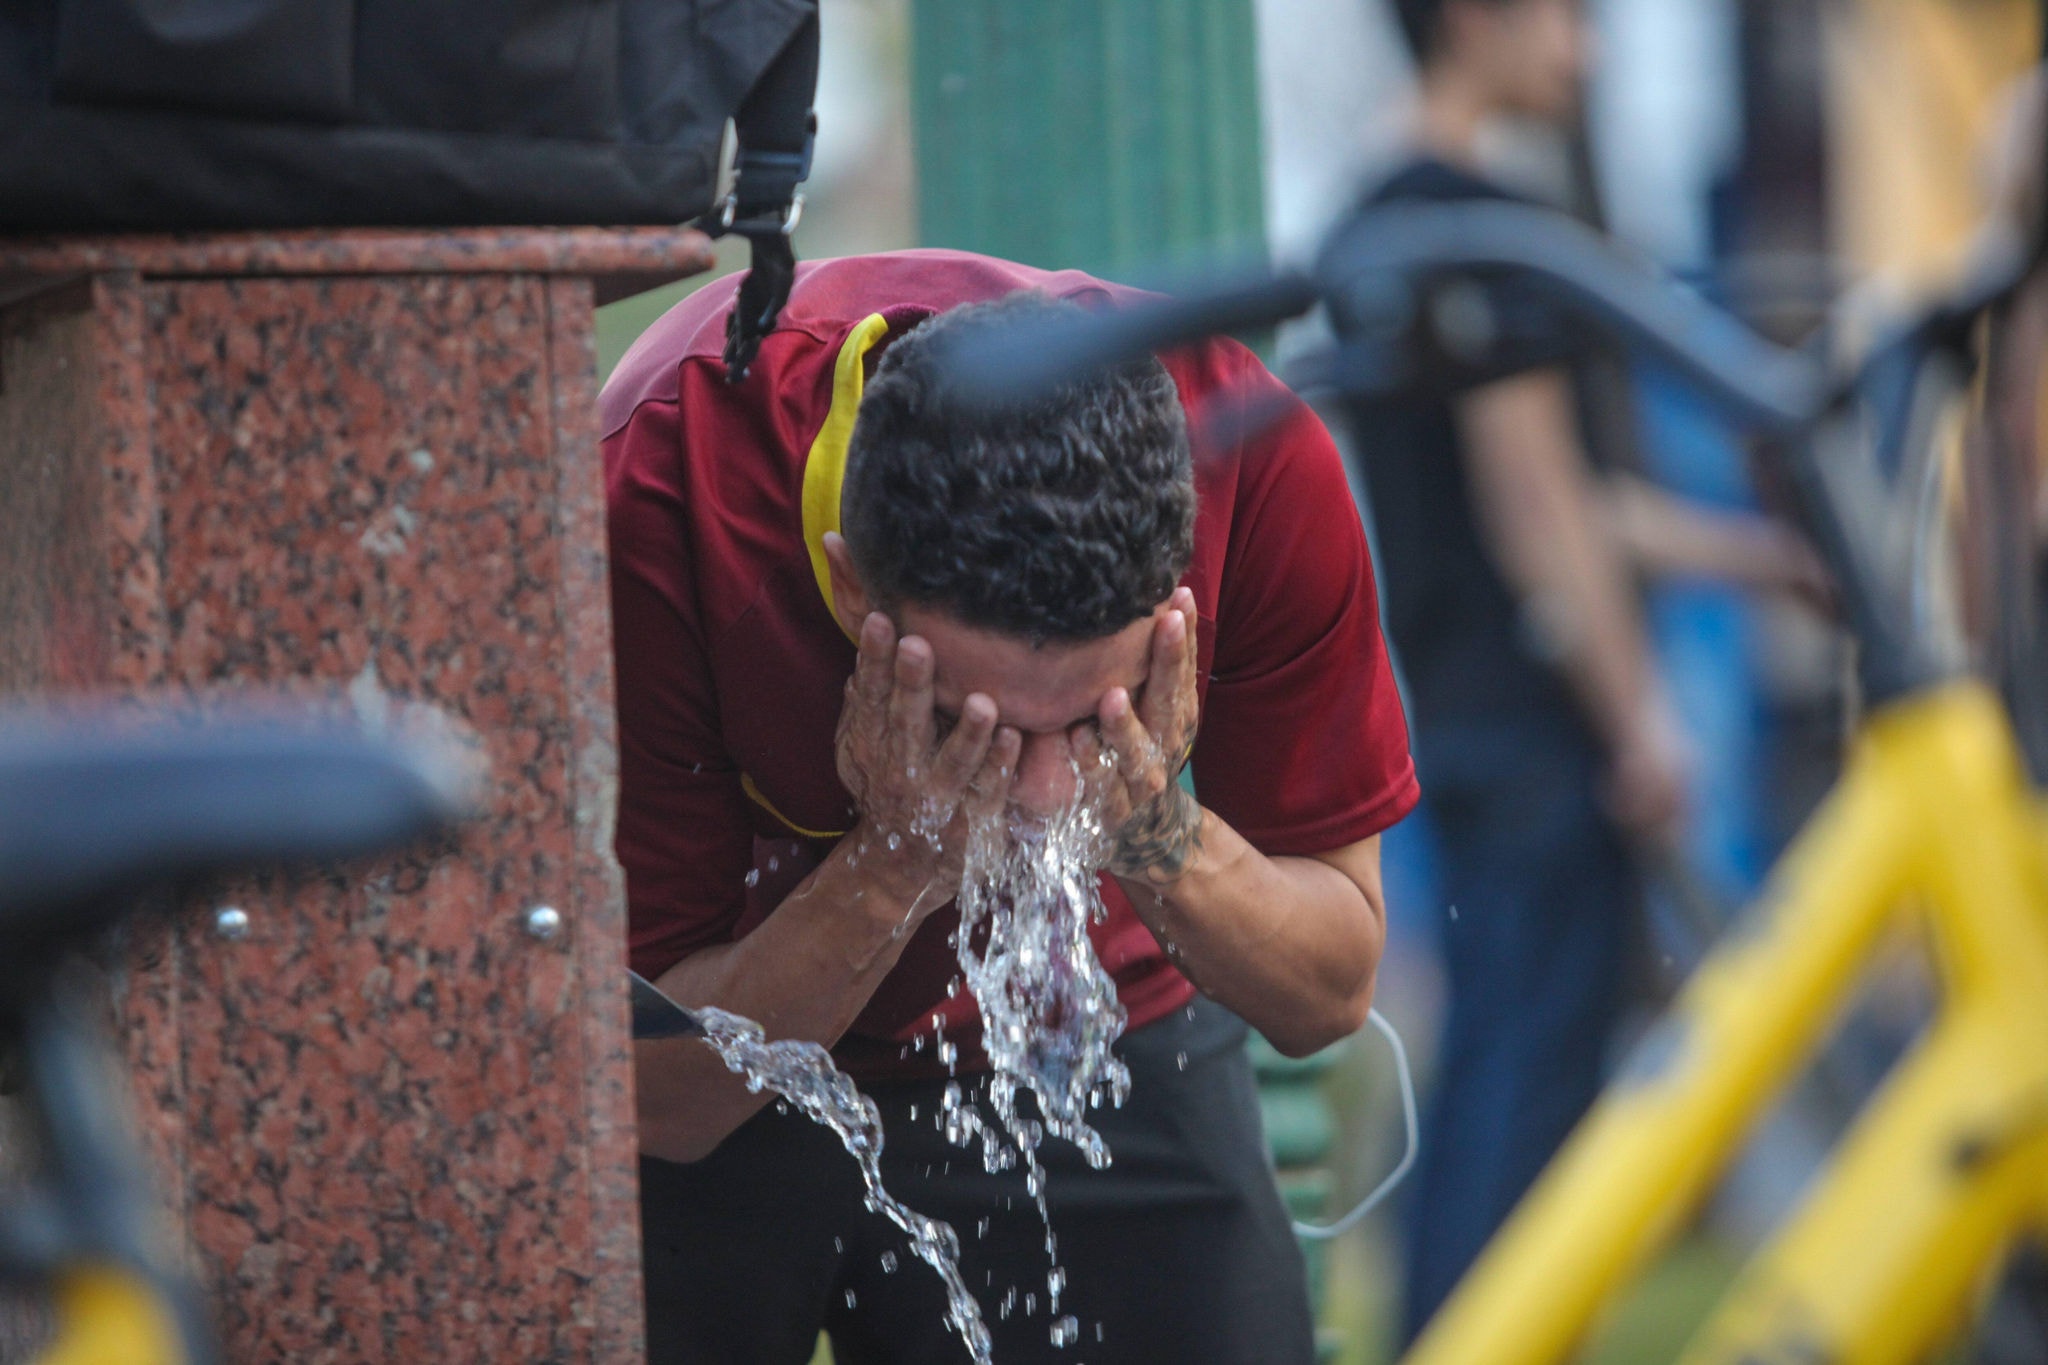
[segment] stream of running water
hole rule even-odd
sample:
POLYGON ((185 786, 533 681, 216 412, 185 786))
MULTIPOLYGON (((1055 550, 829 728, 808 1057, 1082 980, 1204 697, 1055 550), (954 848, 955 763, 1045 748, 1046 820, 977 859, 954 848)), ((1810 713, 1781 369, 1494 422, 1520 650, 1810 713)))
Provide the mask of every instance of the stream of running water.
POLYGON ((1126 1013, 1087 933, 1107 918, 1098 883, 1105 837, 1097 808, 1077 797, 1043 824, 985 821, 971 831, 959 903, 960 925, 955 945, 962 974, 980 1009, 984 1048, 992 1068, 991 1100, 1022 1153, 1037 1148, 1037 1125, 1016 1118, 1015 1093, 1020 1084, 1035 1095, 1046 1130, 1075 1144, 1093 1168, 1109 1165, 1110 1151, 1087 1120, 1087 1112, 1105 1101, 1120 1106, 1129 1093, 1129 1070, 1111 1050, 1126 1024, 1126 1013))
MULTIPOLYGON (((985 1121, 956 1081, 946 1084, 936 1121, 950 1142, 965 1149, 979 1139, 984 1168, 992 1173, 1024 1165, 1026 1190, 1044 1225, 1051 1343, 1062 1348, 1078 1341, 1079 1323, 1059 1310, 1068 1277, 1058 1258, 1039 1150, 1048 1132, 1075 1145, 1095 1170, 1109 1166, 1112 1154, 1086 1115, 1106 1101, 1120 1107, 1130 1091, 1129 1069, 1111 1050, 1128 1019, 1113 982, 1096 955, 1087 930, 1107 917, 1098 884, 1107 841, 1099 813, 1083 796, 1077 769, 1076 798, 1047 821, 1027 823, 1008 816, 978 821, 969 831, 954 944, 963 979, 978 1004, 991 1072, 986 1093, 1000 1129, 985 1121), (1040 1119, 1019 1113, 1019 1089, 1031 1092, 1040 1119)), ((720 1058, 755 1092, 770 1089, 837 1134, 860 1167, 869 1209, 886 1215, 910 1238, 912 1251, 940 1274, 948 1298, 946 1322, 965 1342, 976 1365, 990 1365, 991 1339, 979 1306, 959 1273, 959 1238, 949 1225, 906 1208, 882 1187, 880 1162, 884 1136, 877 1108, 815 1043, 793 1040, 766 1042, 759 1024, 707 1007, 696 1012, 720 1058)), ((950 1070, 957 1051, 939 1032, 937 1054, 950 1070)), ((937 843, 937 822, 911 833, 937 843)), ((1007 1319, 1017 1293, 1012 1285, 1002 1301, 1007 1319)), ((1026 1313, 1035 1311, 1036 1295, 1025 1294, 1026 1313)))
POLYGON ((1024 1161, 1026 1190, 1044 1225, 1051 1342, 1065 1347, 1079 1334, 1075 1321, 1058 1313, 1067 1275, 1060 1264, 1039 1151, 1047 1131, 1074 1144, 1095 1170, 1110 1165, 1111 1153, 1086 1116, 1105 1101, 1120 1107, 1130 1088, 1128 1067, 1110 1050, 1125 1028, 1126 1012, 1088 937, 1089 926, 1107 919, 1098 884, 1106 840, 1098 809, 1084 798, 1078 770, 1075 798, 1042 823, 986 819, 971 828, 958 904, 957 959, 981 1014, 983 1047, 992 1069, 987 1092, 1007 1145, 949 1085, 942 1104, 945 1134, 958 1146, 980 1137, 984 1167, 993 1173, 1024 1161), (1019 1114, 1018 1089, 1033 1094, 1041 1120, 1019 1114))
POLYGON ((693 1011, 706 1030, 706 1039, 730 1070, 743 1077, 750 1091, 773 1090, 808 1117, 832 1129, 858 1164, 865 1187, 867 1209, 884 1214, 909 1237, 912 1251, 941 1275, 948 1299, 946 1322, 966 1345, 976 1365, 991 1365, 991 1339, 977 1302, 966 1286, 958 1268, 959 1240, 951 1226, 902 1205, 883 1188, 879 1163, 885 1139, 877 1108, 833 1062, 827 1050, 815 1043, 799 1040, 764 1041, 763 1029, 752 1021, 711 1007, 693 1011))

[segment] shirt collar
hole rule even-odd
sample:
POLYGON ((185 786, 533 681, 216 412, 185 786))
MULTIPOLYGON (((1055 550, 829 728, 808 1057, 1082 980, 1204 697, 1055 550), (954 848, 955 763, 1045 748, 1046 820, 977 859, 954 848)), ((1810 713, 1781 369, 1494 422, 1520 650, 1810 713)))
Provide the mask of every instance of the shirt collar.
POLYGON ((840 531, 842 493, 848 448, 865 381, 865 356, 890 330, 884 315, 874 312, 855 325, 843 341, 835 364, 830 410, 810 448, 804 470, 801 503, 803 534, 821 596, 835 622, 839 621, 824 544, 825 533, 840 531))

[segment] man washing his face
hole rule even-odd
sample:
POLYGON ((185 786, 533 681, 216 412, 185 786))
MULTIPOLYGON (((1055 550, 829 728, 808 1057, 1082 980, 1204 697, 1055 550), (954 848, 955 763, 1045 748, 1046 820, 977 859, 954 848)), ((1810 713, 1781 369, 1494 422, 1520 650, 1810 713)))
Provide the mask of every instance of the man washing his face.
MULTIPOLYGON (((967 413, 945 400, 937 357, 945 339, 1022 314, 1125 297, 1115 286, 954 252, 917 251, 809 264, 746 381, 729 386, 719 356, 733 285, 707 286, 656 324, 619 366, 604 395, 621 757, 618 853, 627 873, 634 967, 686 1005, 713 1005, 760 1020, 769 1035, 821 1041, 883 1110, 891 1192, 960 1231, 966 1280, 982 1298, 999 1359, 1310 1361, 1314 1350, 1300 1257, 1272 1183, 1242 1041, 1246 1021, 1288 1053, 1308 1054, 1364 1023, 1384 937, 1377 837, 1418 799, 1363 536, 1335 448, 1305 407, 1239 444, 1204 441, 1205 417, 1280 396, 1279 386, 1241 346, 1216 341, 1082 380, 1021 412, 967 413), (1056 1351, 1044 1302, 998 1311, 1005 1287, 1044 1282, 1044 1234, 1016 1171, 992 1174, 933 1128, 947 1074, 930 1043, 939 1017, 965 1083, 987 1067, 949 936, 969 819, 1041 820, 1075 799, 1096 802, 1111 838, 1093 944, 1128 1013, 1129 1102, 1091 1114, 1115 1161, 1095 1172, 1065 1143, 1046 1143, 1050 1212, 1081 1341, 1056 1351), (936 844, 909 832, 932 810, 952 816, 936 844)), ((933 1278, 885 1271, 894 1232, 862 1208, 858 1178, 831 1133, 768 1106, 696 1042, 636 1044, 651 1361, 807 1361, 821 1327, 846 1362, 961 1360, 933 1278)))

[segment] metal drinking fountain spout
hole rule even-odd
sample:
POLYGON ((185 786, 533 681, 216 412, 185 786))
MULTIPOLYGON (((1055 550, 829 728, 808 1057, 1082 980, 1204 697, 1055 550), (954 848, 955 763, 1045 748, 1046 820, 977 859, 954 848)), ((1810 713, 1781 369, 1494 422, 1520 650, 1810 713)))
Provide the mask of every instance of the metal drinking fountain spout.
POLYGON ((634 1040, 705 1036, 705 1030, 697 1018, 636 972, 629 970, 632 1010, 631 1035, 634 1040))

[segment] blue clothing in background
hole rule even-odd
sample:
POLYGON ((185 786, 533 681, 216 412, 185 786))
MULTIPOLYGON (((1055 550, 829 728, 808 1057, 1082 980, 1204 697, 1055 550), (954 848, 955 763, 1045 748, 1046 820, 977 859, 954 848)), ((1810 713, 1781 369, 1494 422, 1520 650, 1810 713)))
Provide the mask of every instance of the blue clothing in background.
POLYGON ((1437 728, 1419 735, 1416 745, 1436 847, 1442 917, 1437 921, 1448 989, 1448 1008, 1407 1211, 1407 1277, 1403 1304, 1405 1336, 1411 1338, 1440 1305, 1597 1095, 1609 1041, 1620 1011, 1637 887, 1632 860, 1598 805, 1599 764, 1576 732, 1510 721, 1437 728))
MULTIPOLYGON (((1694 751, 1692 807, 1687 856, 1713 892, 1732 903, 1755 893, 1775 851, 1758 825, 1763 742, 1756 665, 1756 609, 1741 590, 1722 582, 1666 581, 1650 593, 1648 620, 1663 676, 1694 751)), ((1755 501, 1740 441, 1724 418, 1677 377, 1651 364, 1638 365, 1633 378, 1643 432, 1642 450, 1646 471, 1658 484, 1698 505, 1732 511, 1753 511, 1755 501)))

